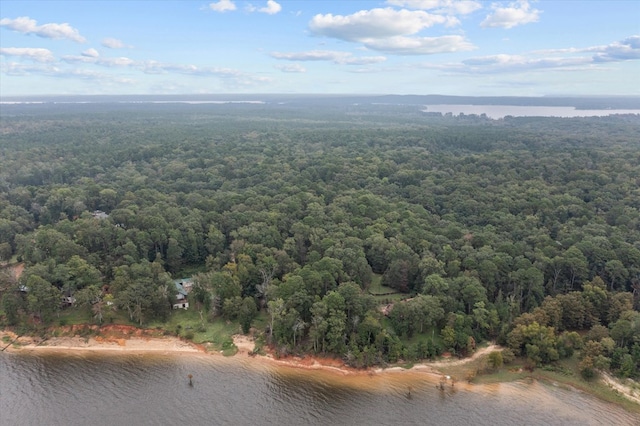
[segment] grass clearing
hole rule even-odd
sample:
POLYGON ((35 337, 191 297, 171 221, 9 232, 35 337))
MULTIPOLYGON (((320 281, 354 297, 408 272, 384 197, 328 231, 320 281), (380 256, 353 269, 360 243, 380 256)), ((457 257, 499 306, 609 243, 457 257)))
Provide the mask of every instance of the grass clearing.
POLYGON ((402 293, 394 293, 396 294, 386 295, 373 295, 373 298, 376 300, 378 304, 383 305, 401 301, 409 297, 410 297, 410 295, 402 293))
POLYGON ((368 288, 368 292, 372 295, 376 296, 381 295, 395 294, 399 294, 398 290, 382 285, 382 275, 378 274, 373 274, 372 281, 368 288))
POLYGON ((87 324, 91 324, 95 323, 92 313, 89 308, 70 308, 59 311, 57 320, 60 326, 68 325, 87 324))
POLYGON ((575 389, 592 395, 602 400, 621 406, 629 412, 640 414, 640 406, 624 397, 597 378, 590 380, 583 379, 578 368, 579 361, 576 355, 570 358, 561 360, 554 364, 535 369, 531 372, 524 369, 524 359, 517 359, 510 364, 506 365, 495 371, 487 371, 486 366, 486 356, 465 365, 446 368, 439 368, 439 370, 454 377, 467 378, 466 374, 475 370, 477 373, 473 379, 472 383, 484 384, 516 381, 520 380, 535 379, 554 386, 558 386, 567 389, 575 389))
POLYGON ((411 295, 399 292, 395 289, 382 285, 382 275, 378 274, 373 274, 372 281, 367 291, 371 295, 372 295, 378 304, 383 305, 392 303, 400 301, 407 298, 411 297, 411 295))
POLYGON ((222 350, 224 355, 232 355, 236 353, 237 349, 233 343, 232 335, 242 333, 239 324, 226 321, 222 319, 217 319, 212 322, 208 321, 205 315, 201 316, 199 312, 193 309, 189 310, 177 310, 173 311, 166 322, 156 322, 149 324, 150 329, 154 327, 164 329, 173 334, 192 341, 197 344, 202 344, 209 350, 222 350))
MULTIPOLYGON (((401 336, 401 339, 405 345, 416 344, 423 342, 424 343, 430 343, 442 346, 442 339, 439 331, 432 327, 427 328, 421 333, 416 332, 410 339, 403 336, 401 336)), ((392 327, 388 321, 386 324, 388 327, 392 327)))

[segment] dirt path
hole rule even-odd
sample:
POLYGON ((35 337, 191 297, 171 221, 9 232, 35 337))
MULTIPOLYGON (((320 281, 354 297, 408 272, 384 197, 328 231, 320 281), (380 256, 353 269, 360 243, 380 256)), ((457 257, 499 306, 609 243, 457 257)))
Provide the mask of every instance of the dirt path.
POLYGON ((8 266, 8 269, 16 280, 18 280, 21 276, 23 272, 25 267, 24 263, 16 263, 18 264, 13 264, 8 266))
POLYGON ((445 367, 450 367, 463 365, 471 362, 477 359, 494 351, 501 351, 502 348, 493 344, 478 350, 470 357, 459 359, 450 359, 426 363, 426 365, 434 368, 445 367))
POLYGON ((623 383, 619 380, 601 371, 601 375, 603 382, 626 398, 636 403, 640 404, 640 392, 635 390, 631 387, 623 383))
POLYGON ((255 347, 255 343, 251 337, 245 335, 237 334, 232 336, 234 344, 238 349, 238 353, 252 353, 255 347))

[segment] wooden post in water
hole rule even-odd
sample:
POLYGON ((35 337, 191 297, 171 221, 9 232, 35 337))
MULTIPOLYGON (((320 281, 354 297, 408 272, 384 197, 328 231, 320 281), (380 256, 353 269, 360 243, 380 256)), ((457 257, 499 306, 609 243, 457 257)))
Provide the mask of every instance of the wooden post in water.
POLYGON ((440 380, 439 382, 439 386, 438 386, 440 390, 444 391, 445 385, 447 380, 446 376, 443 375, 440 380))
POLYGON ((193 386, 192 377, 193 377, 192 374, 188 374, 189 381, 189 385, 192 386, 193 386))

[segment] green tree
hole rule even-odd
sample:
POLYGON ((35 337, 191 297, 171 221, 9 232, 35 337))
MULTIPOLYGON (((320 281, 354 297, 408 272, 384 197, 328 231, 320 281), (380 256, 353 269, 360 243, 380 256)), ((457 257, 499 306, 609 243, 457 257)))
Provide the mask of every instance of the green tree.
POLYGON ((31 275, 27 280, 25 284, 27 291, 27 305, 30 313, 36 316, 45 324, 51 321, 53 315, 60 309, 61 299, 61 294, 60 290, 44 279, 36 275, 31 275))
POLYGON ((559 359, 559 353, 557 348, 558 342, 554 328, 539 325, 536 321, 528 325, 520 324, 513 329, 508 335, 507 340, 509 347, 518 355, 526 355, 534 364, 545 364, 551 361, 555 361, 559 359))
POLYGON ((18 295, 16 291, 5 293, 2 297, 2 308, 5 314, 5 318, 7 322, 7 324, 13 326, 18 324, 20 317, 20 311, 23 304, 21 299, 18 295))
POLYGON ((85 306, 90 307, 97 322, 101 324, 103 320, 105 307, 105 303, 103 299, 104 294, 99 286, 95 284, 87 286, 80 290, 75 295, 78 306, 85 306))
POLYGON ((488 356, 487 363, 488 361, 488 366, 493 370, 497 370, 501 368, 503 364, 503 359, 502 352, 498 351, 492 351, 488 356))
POLYGON ((620 260, 614 259, 607 261, 605 267, 605 271, 607 275, 609 283, 609 289, 613 291, 621 288, 627 279, 629 275, 628 271, 620 260))

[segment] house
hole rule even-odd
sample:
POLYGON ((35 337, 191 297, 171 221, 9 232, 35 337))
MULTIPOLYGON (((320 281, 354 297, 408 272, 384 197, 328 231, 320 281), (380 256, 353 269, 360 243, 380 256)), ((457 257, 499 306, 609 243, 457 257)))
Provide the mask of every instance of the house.
POLYGON ((72 296, 62 296, 61 301, 63 307, 67 307, 72 306, 76 303, 76 298, 72 296))
POLYGON ((183 278, 175 281, 178 285, 179 283, 188 295, 191 291, 193 287, 193 282, 191 278, 183 278))
POLYGON ((187 297, 192 288, 192 279, 180 279, 174 281, 175 286, 177 291, 175 298, 172 305, 173 309, 185 309, 185 310, 189 308, 189 303, 187 297))
POLYGON ((187 310, 189 307, 189 302, 185 300, 187 299, 181 299, 183 300, 176 299, 173 304, 172 306, 174 310, 177 309, 183 309, 187 310))
POLYGON ((108 214, 103 211, 99 210, 95 210, 92 214, 93 218, 103 220, 108 218, 109 216, 108 214))

